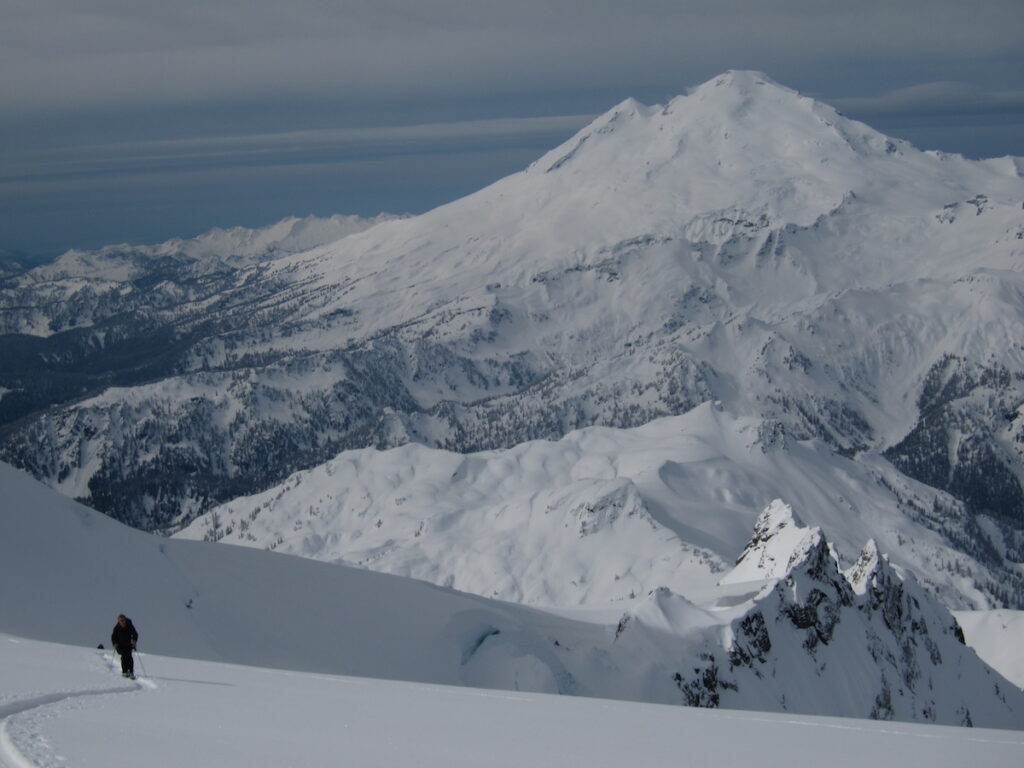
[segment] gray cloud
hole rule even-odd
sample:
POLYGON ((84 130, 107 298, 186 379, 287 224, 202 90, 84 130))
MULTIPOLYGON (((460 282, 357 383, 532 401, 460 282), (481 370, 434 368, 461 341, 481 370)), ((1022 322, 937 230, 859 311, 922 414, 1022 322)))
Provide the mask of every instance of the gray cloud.
POLYGON ((289 165, 384 155, 454 151, 475 151, 527 144, 533 146, 558 142, 590 121, 593 114, 526 118, 508 118, 413 125, 293 131, 97 144, 27 151, 9 161, 0 177, 0 182, 66 175, 108 174, 245 164, 266 164, 289 165))
POLYGON ((866 117, 873 116, 924 116, 978 114, 1024 114, 1024 90, 990 92, 963 82, 947 81, 919 84, 868 97, 839 98, 832 101, 833 105, 842 110, 866 117))
POLYGON ((257 223, 245 211, 272 219, 289 213, 421 210, 521 167, 583 123, 581 115, 602 112, 629 95, 648 103, 663 101, 729 68, 754 68, 920 146, 979 155, 1024 153, 1024 131, 1020 130, 1024 53, 1018 38, 1024 22, 1021 0, 857 0, 516 0, 3 0, 0 20, 0 247, 65 247, 86 240, 163 237, 171 223, 184 235, 211 224, 257 223), (123 229, 119 221, 151 222, 123 229))
POLYGON ((785 82, 813 61, 817 78, 825 69, 850 76, 879 64, 893 64, 897 78, 939 62, 1014 57, 1020 67, 1019 30, 1024 27, 1024 5, 1016 0, 985 0, 973 3, 915 0, 832 3, 808 0, 697 0, 693 1, 527 0, 512 3, 489 0, 387 0, 332 2, 317 0, 241 0, 154 2, 150 0, 6 0, 0 50, 0 85, 8 108, 17 112, 103 106, 138 106, 301 94, 307 97, 471 97, 476 92, 558 91, 604 84, 682 88, 720 70, 739 66, 764 69, 785 82))

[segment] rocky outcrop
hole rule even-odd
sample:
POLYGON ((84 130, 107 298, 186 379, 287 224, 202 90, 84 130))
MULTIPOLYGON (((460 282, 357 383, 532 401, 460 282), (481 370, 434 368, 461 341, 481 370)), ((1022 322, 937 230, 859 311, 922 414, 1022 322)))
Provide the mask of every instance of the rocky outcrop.
POLYGON ((677 660, 664 669, 680 703, 692 706, 750 708, 950 724, 1018 728, 1024 726, 1024 694, 983 663, 967 645, 954 617, 910 577, 891 566, 872 540, 868 542, 854 564, 844 572, 820 530, 802 528, 791 509, 776 501, 759 517, 753 538, 736 565, 742 578, 725 577, 721 582, 732 589, 758 587, 753 595, 732 607, 728 597, 702 607, 660 589, 619 622, 615 645, 638 655, 660 652, 664 664, 673 656, 667 635, 674 634, 677 660), (759 583, 754 579, 756 562, 764 578, 759 583))

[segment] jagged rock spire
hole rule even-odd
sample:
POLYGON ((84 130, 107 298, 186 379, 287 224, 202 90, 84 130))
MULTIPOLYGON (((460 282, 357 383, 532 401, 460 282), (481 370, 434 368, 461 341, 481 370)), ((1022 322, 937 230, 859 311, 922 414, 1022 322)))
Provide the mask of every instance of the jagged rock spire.
POLYGON ((820 529, 816 527, 806 528, 791 506, 776 498, 763 510, 755 523, 754 534, 737 560, 736 566, 719 582, 723 584, 779 578, 786 575, 797 561, 803 558, 822 541, 820 529))

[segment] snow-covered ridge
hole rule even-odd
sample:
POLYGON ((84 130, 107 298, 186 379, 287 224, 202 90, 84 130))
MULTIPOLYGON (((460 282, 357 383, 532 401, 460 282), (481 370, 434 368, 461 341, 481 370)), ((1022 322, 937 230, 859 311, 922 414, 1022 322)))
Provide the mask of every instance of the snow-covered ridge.
MULTIPOLYGON (((109 245, 96 250, 69 250, 51 262, 20 273, 0 288, 0 332, 47 336, 73 328, 86 327, 130 310, 173 307, 177 303, 186 303, 195 298, 184 284, 209 280, 215 275, 232 272, 293 253, 308 251, 398 217, 386 214, 371 218, 340 215, 325 217, 290 217, 263 228, 217 228, 192 238, 176 238, 154 245, 109 245), (60 311, 58 305, 74 306, 75 312, 60 311), (155 274, 163 278, 155 283, 155 274)), ((218 290, 228 287, 217 283, 218 290)))
POLYGON ((983 564, 956 551, 934 527, 934 521, 924 513, 946 504, 950 518, 957 514, 954 500, 906 479, 880 457, 841 458, 818 442, 780 444, 770 425, 706 404, 685 415, 661 419, 631 430, 593 427, 570 433, 558 441, 532 441, 507 450, 461 454, 410 444, 388 450, 348 450, 320 467, 295 474, 278 487, 219 506, 176 535, 182 538, 216 540, 409 576, 489 597, 544 606, 602 605, 631 599, 664 585, 681 594, 717 583, 739 556, 740 560, 722 583, 778 576, 788 571, 792 547, 821 533, 806 529, 784 497, 800 507, 811 522, 828 530, 848 563, 854 562, 865 539, 876 538, 953 607, 989 607, 979 583, 992 578, 983 564))
POLYGON ((36 281, 49 281, 73 277, 88 279, 102 278, 113 281, 130 280, 146 272, 144 264, 139 263, 140 258, 155 259, 166 257, 196 261, 199 271, 230 266, 237 267, 278 256, 307 251, 398 217, 386 214, 371 218, 337 214, 329 217, 290 217, 261 228, 216 228, 191 238, 175 238, 155 245, 109 245, 94 251, 70 250, 51 263, 32 270, 31 278, 36 281))

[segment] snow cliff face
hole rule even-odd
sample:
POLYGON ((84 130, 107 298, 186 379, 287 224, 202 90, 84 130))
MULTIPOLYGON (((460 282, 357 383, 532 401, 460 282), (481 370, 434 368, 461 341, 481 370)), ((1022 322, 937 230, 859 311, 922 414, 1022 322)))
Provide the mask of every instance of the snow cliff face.
POLYGON ((958 549, 1007 575, 989 594, 996 604, 1016 601, 1011 577, 1023 556, 1024 457, 1017 413, 1024 398, 1024 325, 1021 272, 1024 184, 1013 159, 980 161, 919 151, 754 73, 731 71, 660 107, 624 102, 520 173, 421 217, 384 223, 318 249, 233 267, 227 284, 207 293, 159 282, 174 298, 139 313, 130 325, 113 321, 40 339, 5 337, 16 371, 2 379, 3 456, 69 493, 145 528, 173 527, 230 498, 266 488, 345 449, 417 442, 459 452, 505 447, 595 424, 628 428, 717 399, 734 413, 766 419, 791 440, 819 439, 838 452, 881 451, 905 474, 953 494, 969 519, 961 524, 948 506, 919 511, 958 549))

